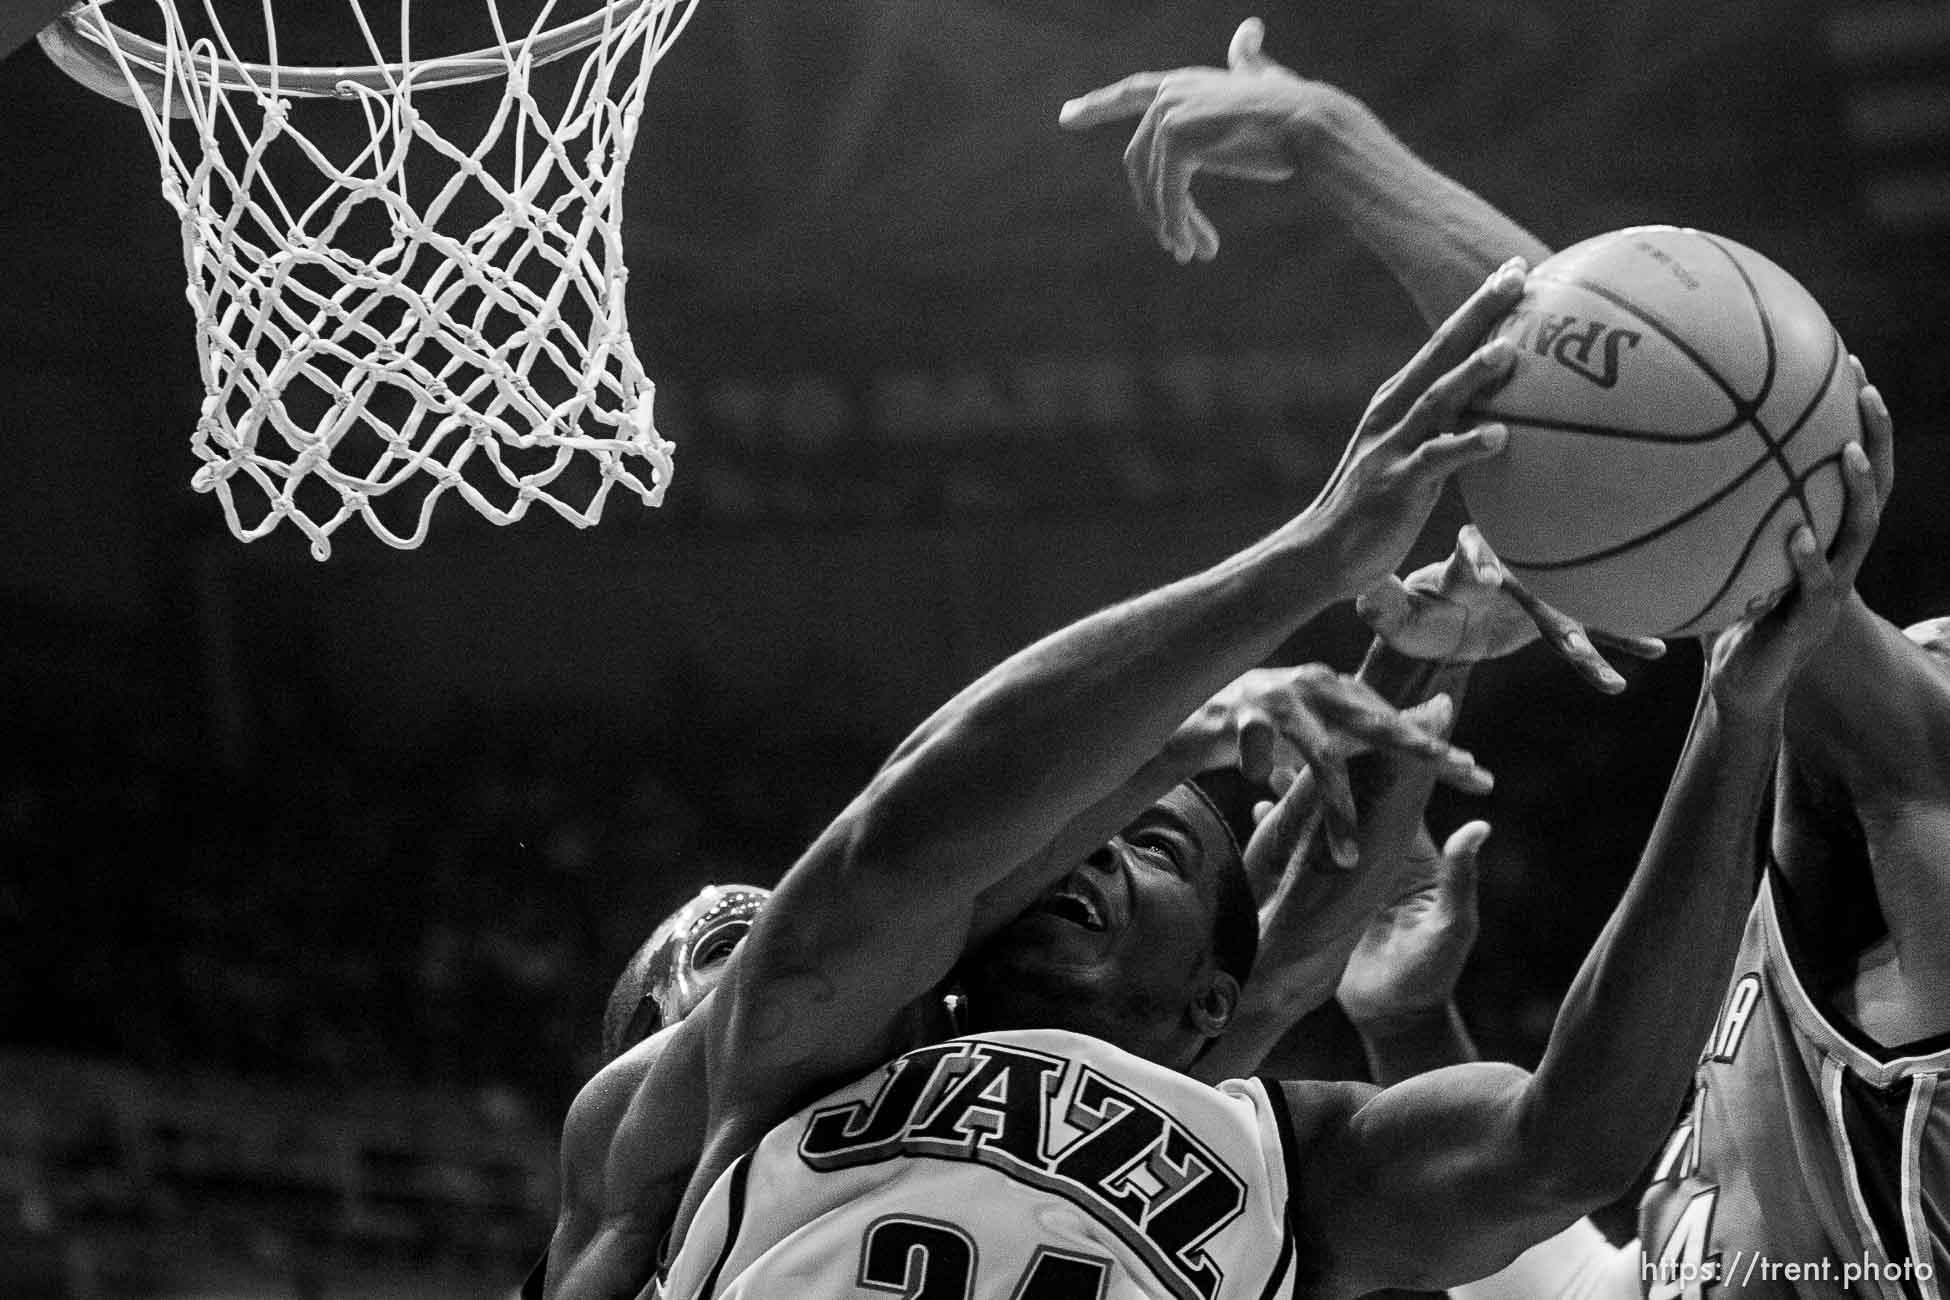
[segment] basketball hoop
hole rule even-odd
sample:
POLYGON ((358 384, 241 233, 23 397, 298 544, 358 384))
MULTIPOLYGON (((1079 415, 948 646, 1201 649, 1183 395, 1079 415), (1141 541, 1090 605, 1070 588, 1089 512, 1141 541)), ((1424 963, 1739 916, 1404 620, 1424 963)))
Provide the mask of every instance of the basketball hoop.
POLYGON ((384 52, 357 0, 348 0, 373 62, 339 67, 281 66, 271 0, 262 0, 266 62, 243 60, 210 0, 200 2, 212 35, 191 39, 174 0, 158 0, 164 39, 154 41, 108 22, 99 1, 78 6, 40 35, 43 48, 75 80, 140 110, 162 165, 162 193, 179 217, 205 397, 190 446, 201 462, 191 486, 217 495, 232 533, 251 542, 289 518, 325 560, 333 531, 355 515, 393 547, 420 546, 437 500, 451 491, 498 525, 516 522, 538 501, 582 528, 596 523, 613 486, 658 506, 672 476, 671 444, 652 425, 653 389, 628 335, 621 222, 624 179, 651 71, 693 13, 695 0, 609 0, 588 16, 548 27, 558 0, 547 0, 527 31, 509 36, 496 0, 482 0, 497 43, 458 54, 413 58, 410 0, 400 0, 398 54, 384 52), (421 91, 498 80, 504 85, 497 110, 448 120, 416 100, 421 91), (562 92, 546 109, 533 73, 556 64, 562 92))

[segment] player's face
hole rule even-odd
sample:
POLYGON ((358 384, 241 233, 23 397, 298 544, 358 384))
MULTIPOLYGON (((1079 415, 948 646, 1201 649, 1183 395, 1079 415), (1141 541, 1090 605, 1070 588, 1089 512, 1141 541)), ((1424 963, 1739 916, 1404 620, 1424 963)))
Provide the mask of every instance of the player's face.
POLYGON ((1220 875, 1232 852, 1226 831, 1205 802, 1181 787, 1172 791, 1048 890, 1040 900, 986 945, 963 970, 973 1023, 978 1027, 1046 1027, 1075 1029, 1141 1051, 1180 1032, 1187 1005, 1210 966, 1220 875))

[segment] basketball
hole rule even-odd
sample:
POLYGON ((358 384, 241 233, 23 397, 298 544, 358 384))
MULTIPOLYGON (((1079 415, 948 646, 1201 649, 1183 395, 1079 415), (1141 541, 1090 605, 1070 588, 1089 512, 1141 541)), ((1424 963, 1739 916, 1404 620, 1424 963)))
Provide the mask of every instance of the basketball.
POLYGON ((1532 269, 1521 301, 1496 329, 1520 350, 1509 381, 1477 403, 1471 414, 1507 423, 1511 435, 1504 453, 1458 475, 1467 511, 1509 569, 1537 595, 1588 626, 1620 634, 1686 636, 1710 633, 1769 606, 1793 581, 1785 543, 1795 525, 1809 523, 1824 550, 1834 541, 1844 499, 1841 449, 1860 435, 1860 416, 1845 346, 1811 293, 1775 263, 1732 240, 1693 229, 1656 226, 1612 231, 1563 250, 1532 269))

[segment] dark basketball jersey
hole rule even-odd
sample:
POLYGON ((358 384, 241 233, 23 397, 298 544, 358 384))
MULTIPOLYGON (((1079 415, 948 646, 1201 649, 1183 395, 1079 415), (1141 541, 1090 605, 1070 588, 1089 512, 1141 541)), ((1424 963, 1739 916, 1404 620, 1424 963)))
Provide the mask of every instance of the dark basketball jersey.
POLYGON ((1943 1300, 1950 1282, 1950 1039, 1893 1050, 1878 1049, 1850 1027, 1831 1023, 1818 1009, 1792 967, 1770 876, 1751 913, 1725 1004, 1699 1062, 1695 1103, 1668 1143, 1640 1207, 1641 1281, 1648 1300, 1849 1295, 1876 1300, 1943 1300))
POLYGON ((1290 1294, 1296 1259, 1286 1215, 1292 1128, 1279 1087, 1239 1080, 1214 1088, 1088 1037, 1039 1029, 964 1037, 914 1051, 777 1126, 713 1185, 662 1285, 669 1300, 819 1300, 875 1294, 979 1300, 1266 1300, 1290 1294))

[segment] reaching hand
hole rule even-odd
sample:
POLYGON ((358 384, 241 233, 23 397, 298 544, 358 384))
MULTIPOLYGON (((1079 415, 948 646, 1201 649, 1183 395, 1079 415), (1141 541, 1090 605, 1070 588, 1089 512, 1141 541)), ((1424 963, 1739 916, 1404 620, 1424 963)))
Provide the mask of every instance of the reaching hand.
MULTIPOLYGON (((1755 719, 1780 709, 1793 678, 1829 634, 1871 544, 1880 519, 1881 505, 1893 480, 1886 410, 1879 419, 1865 419, 1865 431, 1878 456, 1874 462, 1860 443, 1850 442, 1842 452, 1846 497, 1841 525, 1830 556, 1823 558, 1811 529, 1805 523, 1794 528, 1788 544, 1789 558, 1797 576, 1791 589, 1766 613, 1733 625, 1706 641, 1706 690, 1724 712, 1755 719)), ((1862 403, 1867 416, 1872 389, 1865 389, 1862 403)))
POLYGON ((1228 68, 1193 67, 1135 74, 1067 102, 1060 111, 1059 124, 1075 131, 1142 115, 1123 157, 1134 201, 1161 246, 1182 262, 1211 260, 1219 249, 1219 235, 1191 197, 1191 184, 1198 171, 1271 183, 1288 180, 1296 171, 1293 138, 1314 106, 1340 92, 1298 76, 1261 53, 1265 25, 1257 18, 1247 18, 1236 30, 1228 51, 1228 68))
POLYGON ((1638 658, 1655 659, 1665 652, 1664 642, 1652 637, 1615 637, 1587 629, 1535 596, 1507 572, 1474 525, 1464 525, 1449 559, 1419 568, 1404 580, 1390 575, 1358 597, 1357 612, 1392 648, 1412 658, 1452 662, 1473 662, 1508 655, 1541 637, 1598 689, 1612 694, 1623 689, 1626 683, 1593 646, 1594 641, 1638 658))
POLYGON ((1517 355, 1509 338, 1481 341, 1520 295, 1524 279, 1524 261, 1514 257, 1496 272, 1440 326, 1414 357, 1377 391, 1327 484, 1296 523, 1315 530, 1337 568, 1331 579, 1347 597, 1355 597, 1394 571, 1418 536, 1450 475, 1464 466, 1500 453, 1507 441, 1507 428, 1492 423, 1456 433, 1469 402, 1508 373, 1517 355))
POLYGON ((1472 793, 1485 793, 1493 783, 1491 775, 1444 738, 1450 711, 1398 710, 1366 683, 1316 663, 1289 668, 1257 669, 1242 675, 1203 705, 1199 716, 1217 726, 1233 750, 1213 757, 1219 762, 1234 760, 1247 780, 1284 791, 1301 765, 1309 769, 1321 795, 1321 811, 1335 860, 1351 866, 1356 856, 1356 808, 1346 765, 1351 756, 1382 747, 1436 764, 1437 778, 1472 793))
POLYGON ((1886 403, 1879 390, 1869 381, 1860 359, 1851 353, 1849 360, 1858 391, 1858 406, 1864 430, 1863 444, 1873 472, 1878 510, 1885 505, 1894 485, 1893 421, 1886 403))
POLYGON ((1439 853, 1424 827, 1403 866, 1399 895, 1374 915, 1348 960, 1336 996, 1351 1020, 1360 1027, 1447 1004, 1478 935, 1477 866, 1479 852, 1491 829, 1484 821, 1471 821, 1452 834, 1439 853))

